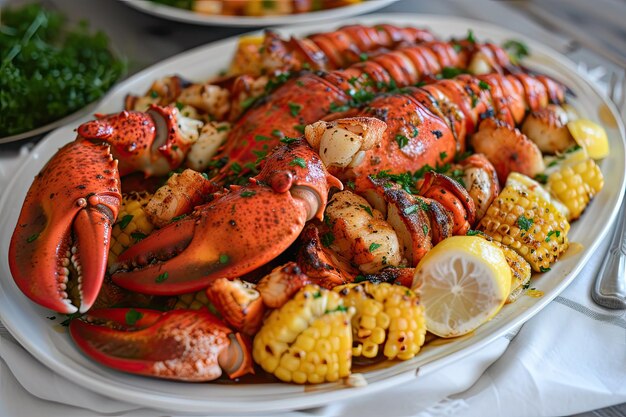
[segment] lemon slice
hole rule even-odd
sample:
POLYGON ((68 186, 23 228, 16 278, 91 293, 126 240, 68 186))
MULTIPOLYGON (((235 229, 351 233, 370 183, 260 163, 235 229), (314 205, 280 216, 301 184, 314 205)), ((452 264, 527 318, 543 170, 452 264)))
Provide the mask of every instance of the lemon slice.
POLYGON ((598 124, 588 119, 579 119, 567 123, 567 126, 572 136, 578 145, 586 149, 589 156, 594 159, 600 159, 606 157, 609 151, 608 137, 604 128, 598 124))
POLYGON ((510 293, 511 273, 503 252, 495 245, 479 237, 473 236, 455 236, 444 240, 435 246, 418 264, 412 288, 420 292, 422 304, 424 305, 427 330, 436 335, 444 338, 460 336, 469 333, 493 317, 502 307, 510 293))

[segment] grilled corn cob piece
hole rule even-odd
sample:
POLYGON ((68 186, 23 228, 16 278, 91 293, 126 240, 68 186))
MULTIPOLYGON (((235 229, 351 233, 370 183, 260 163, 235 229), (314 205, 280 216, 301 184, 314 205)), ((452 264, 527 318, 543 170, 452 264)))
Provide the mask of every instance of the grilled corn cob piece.
POLYGON ((214 308, 207 297, 206 290, 199 290, 199 291, 178 295, 175 303, 173 309, 186 309, 199 310, 200 308, 207 307, 214 313, 214 308))
POLYGON ((307 285, 302 289, 289 301, 279 309, 273 311, 266 320, 254 339, 253 346, 253 359, 266 371, 273 374, 282 381, 300 384, 330 382, 349 376, 351 368, 352 334, 350 322, 355 310, 344 307, 342 297, 338 294, 315 285, 307 285))
POLYGON ((590 201, 602 188, 604 184, 603 176, 599 167, 588 155, 584 148, 572 152, 559 157, 547 158, 546 166, 550 166, 545 173, 547 180, 546 187, 551 194, 565 204, 569 210, 568 222, 577 219, 585 209, 590 201))
POLYGON ((485 238, 500 248, 504 255, 507 263, 511 271, 511 290, 506 302, 507 304, 515 301, 522 294, 524 289, 527 288, 531 278, 531 268, 529 263, 519 254, 509 247, 499 242, 494 240, 489 236, 482 233, 478 233, 475 235, 485 238))
POLYGON ((568 244, 567 234, 570 226, 563 211, 568 210, 559 207, 559 203, 552 200, 547 192, 535 181, 523 175, 516 173, 512 173, 507 180, 506 185, 500 194, 487 209, 487 213, 479 223, 477 229, 492 237, 496 241, 500 242, 512 248, 531 264, 532 270, 546 272, 550 267, 567 248, 568 244))
POLYGON ((333 288, 343 296, 345 305, 349 307, 355 307, 356 312, 352 319, 353 344, 352 353, 354 357, 363 356, 371 359, 378 355, 380 347, 384 345, 383 354, 389 359, 396 359, 407 360, 413 358, 419 351, 425 340, 426 327, 423 307, 419 302, 419 297, 411 290, 403 286, 386 283, 375 284, 370 282, 355 284, 349 284, 333 288))
POLYGON ((119 254, 138 241, 142 239, 152 232, 154 226, 150 221, 146 215, 145 208, 153 195, 146 192, 132 192, 123 195, 123 197, 117 221, 112 229, 108 263, 109 268, 116 260, 119 254))

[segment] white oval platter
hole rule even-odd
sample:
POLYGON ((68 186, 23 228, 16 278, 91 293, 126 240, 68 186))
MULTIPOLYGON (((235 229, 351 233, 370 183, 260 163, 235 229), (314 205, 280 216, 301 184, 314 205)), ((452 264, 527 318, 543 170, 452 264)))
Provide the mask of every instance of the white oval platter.
MULTIPOLYGON (((385 368, 363 373, 369 385, 361 388, 349 388, 340 384, 328 384, 312 387, 273 383, 248 385, 194 384, 151 379, 118 372, 99 365, 85 357, 73 344, 68 335, 46 318, 50 312, 35 305, 21 293, 11 278, 7 258, 9 242, 24 197, 32 179, 57 149, 74 138, 74 129, 84 118, 53 132, 36 147, 3 193, 0 203, 0 318, 13 336, 36 358, 54 371, 84 387, 116 399, 174 413, 257 413, 313 407, 339 400, 371 394, 415 378, 419 368, 419 375, 427 374, 470 355, 529 319, 556 297, 577 275, 605 235, 624 194, 625 178, 625 152, 624 129, 614 107, 596 87, 577 72, 573 63, 556 52, 519 34, 482 22, 438 16, 389 14, 363 17, 332 24, 336 25, 357 22, 367 24, 386 23, 428 27, 442 37, 463 37, 471 27, 479 40, 489 39, 498 43, 511 38, 521 39, 529 45, 533 55, 526 60, 529 67, 553 76, 568 85, 577 95, 570 101, 583 116, 601 123, 599 112, 601 108, 616 120, 611 124, 603 123, 607 130, 611 149, 610 155, 600 163, 607 183, 578 222, 572 225, 570 240, 581 245, 581 250, 566 256, 532 284, 546 294, 541 298, 522 297, 513 304, 505 306, 494 319, 477 329, 473 337, 460 339, 440 346, 427 346, 415 359, 385 368)), ((96 111, 104 113, 120 111, 126 93, 142 93, 148 89, 153 80, 166 75, 177 73, 193 80, 205 79, 227 67, 237 42, 232 38, 188 51, 138 73, 118 86, 101 101, 96 111)), ((301 35, 331 29, 327 24, 280 29, 285 34, 301 35)))

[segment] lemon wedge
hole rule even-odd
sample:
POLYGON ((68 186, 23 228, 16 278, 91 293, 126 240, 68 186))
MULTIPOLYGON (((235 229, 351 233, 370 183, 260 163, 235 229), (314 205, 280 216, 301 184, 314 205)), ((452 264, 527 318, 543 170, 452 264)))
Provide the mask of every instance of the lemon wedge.
POLYGON ((490 242, 475 236, 455 236, 446 239, 435 246, 418 264, 413 283, 413 289, 420 292, 422 304, 424 305, 427 330, 438 336, 446 338, 459 336, 469 333, 496 315, 510 294, 511 272, 502 250, 490 242))
POLYGON ((588 119, 578 119, 573 121, 568 122, 567 126, 572 136, 578 145, 586 149, 589 156, 594 159, 601 159, 607 156, 609 152, 608 138, 605 129, 600 125, 588 119))

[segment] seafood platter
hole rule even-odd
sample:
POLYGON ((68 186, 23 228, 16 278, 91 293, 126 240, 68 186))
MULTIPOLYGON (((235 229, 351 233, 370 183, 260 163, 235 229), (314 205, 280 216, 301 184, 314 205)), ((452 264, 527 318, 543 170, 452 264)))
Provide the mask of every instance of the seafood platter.
POLYGON ((52 133, 35 150, 0 200, 3 261, 0 265, 0 317, 21 344, 48 367, 90 389, 126 401, 172 411, 272 411, 308 407, 379 391, 459 361, 528 320, 570 284, 605 234, 624 192, 624 131, 612 105, 563 58, 542 45, 505 30, 474 21, 443 17, 380 15, 341 24, 266 31, 218 42, 174 57, 131 78, 106 97, 95 116, 52 133))

